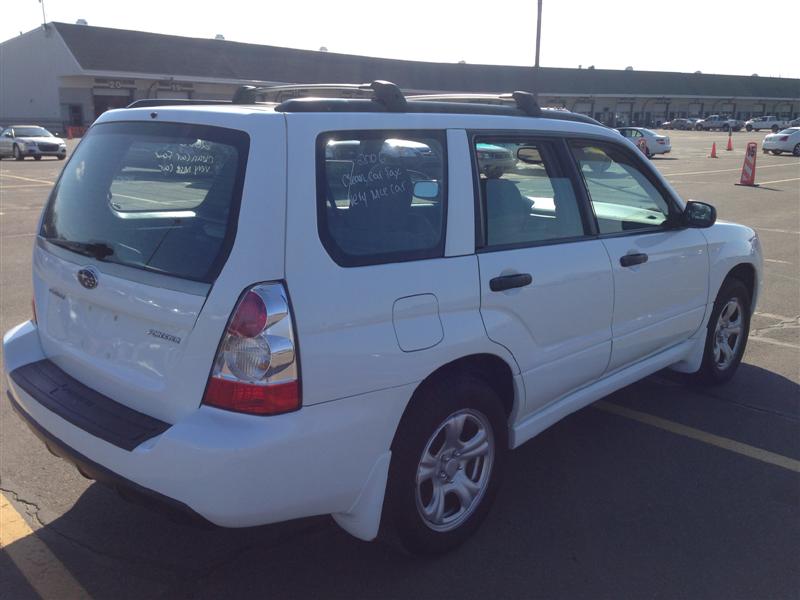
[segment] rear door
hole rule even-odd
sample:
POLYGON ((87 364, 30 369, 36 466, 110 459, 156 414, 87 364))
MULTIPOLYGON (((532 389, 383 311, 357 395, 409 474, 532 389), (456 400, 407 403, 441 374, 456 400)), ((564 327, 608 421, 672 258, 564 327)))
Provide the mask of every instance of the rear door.
POLYGON ((523 413, 529 413, 601 377, 607 367, 611 350, 611 318, 613 306, 613 286, 610 262, 603 244, 594 237, 586 205, 575 192, 561 141, 520 134, 474 136, 471 148, 483 142, 510 148, 518 158, 517 167, 497 178, 480 177, 477 182, 481 211, 479 260, 481 283, 481 312, 489 337, 509 349, 517 360, 525 382, 527 402, 523 413))
MULTIPOLYGON (((44 212, 34 255, 34 288, 41 343, 46 356, 59 367, 89 387, 139 411, 172 422, 199 404, 219 337, 196 331, 197 319, 230 253, 236 234, 250 139, 246 133, 220 127, 158 122, 110 122, 94 126, 66 166, 44 212)), ((233 290, 230 308, 241 290, 233 290)))
POLYGON ((616 145, 590 141, 571 143, 572 152, 585 182, 596 218, 601 239, 611 259, 615 293, 613 316, 613 349, 609 370, 613 371, 689 338, 701 325, 708 297, 709 260, 706 239, 699 230, 674 227, 669 224, 676 221, 679 208, 636 152, 616 145))

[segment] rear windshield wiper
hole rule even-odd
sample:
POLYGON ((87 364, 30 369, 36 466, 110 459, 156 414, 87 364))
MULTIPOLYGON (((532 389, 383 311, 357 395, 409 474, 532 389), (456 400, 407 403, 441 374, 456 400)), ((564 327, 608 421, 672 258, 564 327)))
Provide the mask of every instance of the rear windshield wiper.
POLYGON ((53 244, 78 253, 87 256, 89 256, 101 261, 114 254, 114 250, 108 244, 101 242, 97 243, 79 242, 66 240, 55 238, 44 238, 49 242, 53 244))

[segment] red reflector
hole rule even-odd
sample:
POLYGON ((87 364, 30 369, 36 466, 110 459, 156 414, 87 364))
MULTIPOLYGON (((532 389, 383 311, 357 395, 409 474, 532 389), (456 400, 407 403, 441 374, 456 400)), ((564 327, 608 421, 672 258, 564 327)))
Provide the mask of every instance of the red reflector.
POLYGON ((288 412, 299 409, 300 405, 299 388, 297 381, 279 384, 267 385, 254 385, 213 377, 209 381, 203 401, 204 404, 237 412, 260 415, 273 415, 288 412))
POLYGON ((779 137, 779 141, 787 141, 789 138, 788 134, 787 136, 783 136, 779 137))

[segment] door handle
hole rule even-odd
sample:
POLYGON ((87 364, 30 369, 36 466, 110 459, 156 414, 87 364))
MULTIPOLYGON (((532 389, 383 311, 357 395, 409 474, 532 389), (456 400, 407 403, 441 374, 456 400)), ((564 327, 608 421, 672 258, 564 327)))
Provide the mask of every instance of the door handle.
POLYGON ((634 253, 625 255, 620 258, 620 262, 621 266, 625 267, 629 267, 648 262, 648 255, 644 253, 634 253))
POLYGON ((524 287, 532 283, 533 280, 531 275, 527 273, 521 273, 523 274, 518 274, 499 276, 492 279, 489 281, 491 291, 497 292, 517 288, 524 287))

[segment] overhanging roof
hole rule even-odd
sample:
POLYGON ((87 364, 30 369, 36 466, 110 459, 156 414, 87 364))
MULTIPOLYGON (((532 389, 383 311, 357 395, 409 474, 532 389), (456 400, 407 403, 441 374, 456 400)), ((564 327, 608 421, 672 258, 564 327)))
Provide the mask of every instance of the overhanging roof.
POLYGON ((284 48, 219 40, 174 36, 135 31, 58 23, 53 23, 83 70, 137 73, 161 73, 166 76, 307 83, 323 82, 360 83, 380 79, 390 80, 405 89, 471 92, 495 92, 521 89, 547 94, 584 95, 608 95, 730 97, 800 99, 800 79, 641 71, 520 67, 407 61, 284 48))

